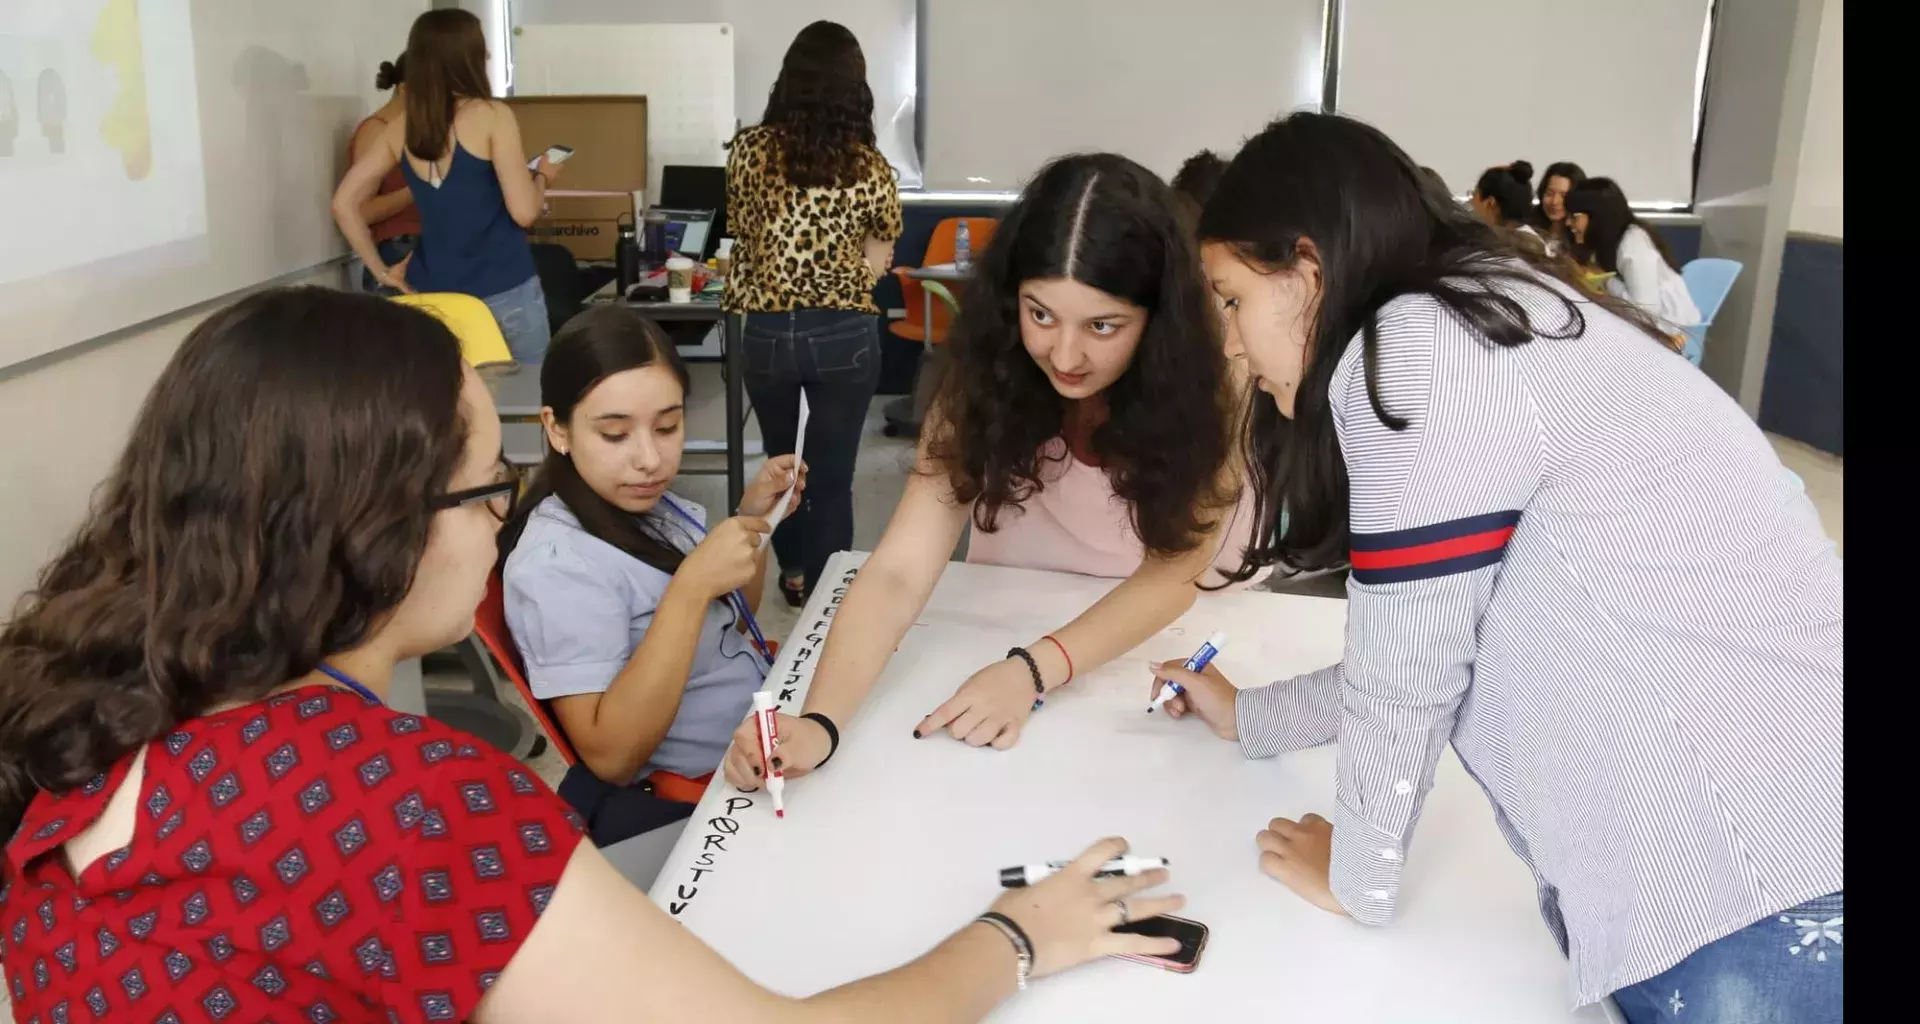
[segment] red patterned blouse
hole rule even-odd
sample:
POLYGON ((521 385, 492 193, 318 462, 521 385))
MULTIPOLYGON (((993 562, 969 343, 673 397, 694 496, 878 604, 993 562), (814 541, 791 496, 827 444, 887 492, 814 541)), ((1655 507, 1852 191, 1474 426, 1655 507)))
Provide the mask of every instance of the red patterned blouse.
POLYGON ((9 845, 0 875, 0 949, 20 1022, 452 1021, 465 1019, 535 925, 582 834, 578 817, 523 766, 466 734, 329 687, 311 686, 189 722, 149 746, 132 842, 72 875, 58 847, 98 818, 134 758, 72 793, 37 796, 9 845))

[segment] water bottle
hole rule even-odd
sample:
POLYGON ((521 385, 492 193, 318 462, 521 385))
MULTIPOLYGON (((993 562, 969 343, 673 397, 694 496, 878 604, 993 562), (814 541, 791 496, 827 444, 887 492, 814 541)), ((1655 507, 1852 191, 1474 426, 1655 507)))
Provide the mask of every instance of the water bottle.
POLYGON ((635 224, 628 218, 618 221, 618 236, 616 244, 616 277, 618 290, 622 296, 637 282, 641 257, 635 224))
POLYGON ((963 219, 958 222, 955 238, 955 264, 958 269, 963 270, 969 269, 971 261, 970 230, 967 220, 963 219))

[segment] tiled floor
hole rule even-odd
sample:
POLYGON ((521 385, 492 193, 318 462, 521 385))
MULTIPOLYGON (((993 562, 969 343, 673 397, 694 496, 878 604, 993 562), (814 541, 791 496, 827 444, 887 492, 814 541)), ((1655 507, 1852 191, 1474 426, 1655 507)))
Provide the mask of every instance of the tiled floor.
MULTIPOLYGON (((905 485, 913 449, 910 441, 884 437, 879 407, 888 399, 880 398, 873 404, 858 461, 854 486, 856 549, 873 549, 905 485)), ((1827 529, 1838 547, 1842 539, 1843 509, 1843 461, 1792 440, 1775 437, 1774 444, 1786 466, 1802 477, 1827 529)), ((722 437, 724 421, 722 387, 717 365, 704 364, 693 366, 693 399, 689 404, 690 437, 722 437)), ((759 615, 765 635, 775 640, 786 638, 798 617, 775 590, 771 572, 759 615)), ((715 511, 725 507, 725 488, 723 476, 685 476, 675 490, 715 511)), ((548 782, 557 783, 565 767, 552 750, 528 761, 548 782)), ((1337 577, 1297 585, 1300 591, 1342 597, 1337 577)), ((465 685, 463 680, 429 674, 428 685, 465 685)), ((757 424, 749 422, 748 437, 758 438, 757 424)), ((758 466, 749 464, 750 475, 758 466)))

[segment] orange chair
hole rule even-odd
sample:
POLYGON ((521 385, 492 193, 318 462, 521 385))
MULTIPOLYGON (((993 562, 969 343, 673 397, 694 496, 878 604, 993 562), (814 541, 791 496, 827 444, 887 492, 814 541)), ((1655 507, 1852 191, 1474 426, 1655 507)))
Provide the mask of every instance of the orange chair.
POLYGON ((577 755, 540 700, 535 697, 526 678, 524 666, 505 619, 502 580, 497 570, 490 574, 486 594, 477 610, 473 634, 469 641, 485 649, 478 661, 499 666, 520 696, 549 742, 570 767, 578 761, 577 755), (492 654, 490 660, 484 654, 492 654))
MULTIPOLYGON (((932 319, 931 343, 944 344, 953 316, 944 304, 931 304, 921 282, 906 276, 904 268, 897 266, 891 271, 901 282, 906 318, 890 323, 889 330, 900 338, 923 342, 929 341, 928 318, 932 319)), ((930 266, 955 262, 955 240, 959 224, 964 219, 969 226, 970 248, 976 259, 987 248, 997 227, 997 219, 985 217, 945 218, 936 224, 923 259, 923 265, 930 266)), ((965 286, 956 283, 952 290, 958 295, 965 286)))

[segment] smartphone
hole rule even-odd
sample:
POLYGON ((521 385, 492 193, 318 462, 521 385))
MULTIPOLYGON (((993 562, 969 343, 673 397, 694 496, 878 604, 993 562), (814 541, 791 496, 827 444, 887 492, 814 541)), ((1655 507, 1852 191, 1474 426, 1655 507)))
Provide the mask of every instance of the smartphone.
POLYGON ((1197 921, 1166 915, 1122 925, 1114 931, 1156 937, 1169 937, 1179 939, 1180 950, 1167 956, 1121 955, 1115 958, 1147 964, 1180 973, 1191 973, 1196 968, 1207 941, 1209 930, 1207 926, 1197 921))
MULTIPOLYGON (((575 151, 570 147, 560 145, 551 146, 545 151, 544 155, 550 164, 558 165, 564 163, 575 151)), ((536 156, 527 163, 530 170, 536 169, 539 165, 540 157, 536 156)))

